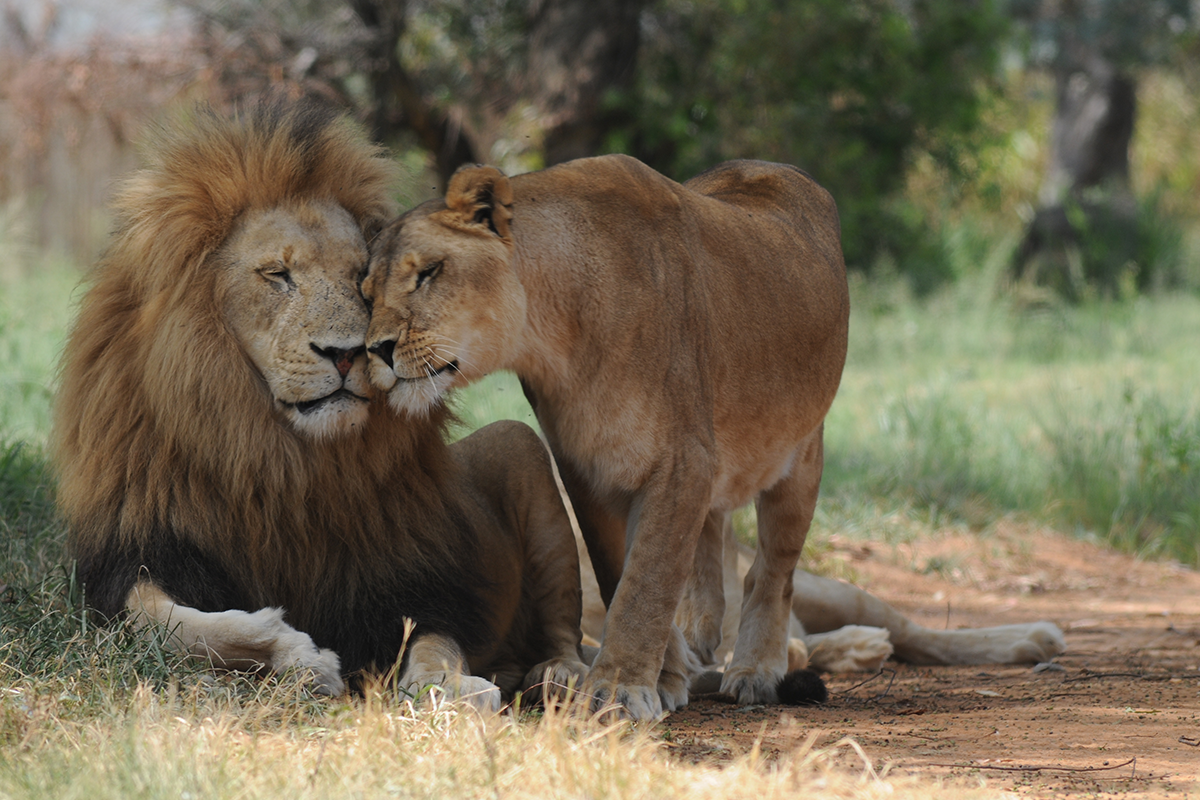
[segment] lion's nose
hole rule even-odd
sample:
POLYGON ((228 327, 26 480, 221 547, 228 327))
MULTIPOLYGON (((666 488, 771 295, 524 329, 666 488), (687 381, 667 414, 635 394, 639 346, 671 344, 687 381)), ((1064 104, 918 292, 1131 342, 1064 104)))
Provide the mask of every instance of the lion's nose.
POLYGON ((390 368, 394 368, 394 349, 396 344, 396 340, 384 340, 369 347, 369 352, 379 357, 390 368))
POLYGON ((364 351, 363 347, 346 348, 332 347, 320 347, 314 343, 310 346, 317 353, 333 362, 340 376, 344 378, 350 372, 355 357, 364 351))

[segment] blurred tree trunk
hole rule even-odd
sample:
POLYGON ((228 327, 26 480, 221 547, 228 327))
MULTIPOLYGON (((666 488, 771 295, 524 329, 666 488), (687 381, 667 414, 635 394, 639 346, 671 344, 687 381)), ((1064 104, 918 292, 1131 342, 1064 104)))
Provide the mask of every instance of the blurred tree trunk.
POLYGON ((398 46, 406 28, 407 0, 350 0, 350 5, 367 30, 367 72, 375 105, 370 122, 374 138, 379 141, 393 140, 401 130, 411 130, 421 145, 434 157, 437 172, 443 186, 460 165, 481 161, 474 144, 453 112, 442 109, 426 100, 419 85, 402 65, 398 46))
POLYGON ((1040 198, 1042 206, 1060 205, 1066 197, 1097 187, 1127 192, 1129 187, 1129 148, 1135 121, 1135 83, 1131 77, 1118 71, 1111 63, 1098 56, 1094 56, 1077 69, 1057 71, 1055 76, 1056 90, 1056 111, 1053 124, 1050 162, 1040 198))
POLYGON ((1050 158, 1039 194, 1039 206, 1028 226, 1013 263, 1015 276, 1051 286, 1076 299, 1087 283, 1107 290, 1115 289, 1120 273, 1134 256, 1137 246, 1136 206, 1130 186, 1129 148, 1134 128, 1136 107, 1136 85, 1134 79, 1098 53, 1083 53, 1055 69, 1056 104, 1051 137, 1050 158))
POLYGON ((605 97, 610 91, 628 88, 633 80, 639 42, 639 17, 648 0, 534 0, 530 9, 528 86, 532 101, 545 117, 544 159, 547 165, 599 153, 615 120, 605 108, 605 97))

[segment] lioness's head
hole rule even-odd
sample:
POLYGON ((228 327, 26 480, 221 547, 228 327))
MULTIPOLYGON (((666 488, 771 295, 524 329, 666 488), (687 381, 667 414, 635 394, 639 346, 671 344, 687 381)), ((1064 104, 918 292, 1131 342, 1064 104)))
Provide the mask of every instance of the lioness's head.
POLYGON ((218 271, 216 291, 228 327, 264 381, 277 408, 296 429, 316 437, 339 435, 366 421, 368 407, 365 342, 368 314, 357 287, 365 272, 368 257, 366 241, 360 226, 346 209, 329 199, 301 201, 247 211, 211 258, 218 271))
POLYGON ((397 410, 421 414, 437 403, 443 393, 505 366, 526 319, 525 291, 512 269, 514 246, 512 235, 512 189, 506 176, 491 167, 469 167, 459 170, 451 180, 444 200, 429 201, 389 224, 373 244, 369 272, 361 291, 372 309, 367 341, 370 381, 388 394, 390 402, 397 410))

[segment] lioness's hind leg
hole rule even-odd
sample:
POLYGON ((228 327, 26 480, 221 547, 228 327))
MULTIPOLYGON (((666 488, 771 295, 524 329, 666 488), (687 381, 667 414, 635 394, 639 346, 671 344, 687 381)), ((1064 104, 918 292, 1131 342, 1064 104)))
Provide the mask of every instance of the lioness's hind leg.
POLYGON ((142 629, 151 622, 160 624, 168 630, 168 644, 179 651, 206 658, 215 666, 227 669, 254 669, 264 667, 276 672, 298 669, 310 672, 314 692, 333 696, 343 693, 345 686, 340 674, 340 660, 334 651, 317 648, 309 635, 292 627, 283 621, 283 610, 275 608, 266 608, 253 612, 230 610, 219 612, 204 612, 177 603, 149 581, 141 581, 132 589, 125 605, 133 617, 134 625, 142 629))
POLYGON ((753 703, 758 702, 773 703, 778 701, 777 685, 788 667, 788 627, 793 589, 793 575, 813 517, 823 465, 823 426, 818 426, 799 446, 791 471, 774 486, 761 493, 757 501, 758 548, 745 580, 741 618, 732 660, 722 682, 722 692, 737 697, 740 702, 753 703))

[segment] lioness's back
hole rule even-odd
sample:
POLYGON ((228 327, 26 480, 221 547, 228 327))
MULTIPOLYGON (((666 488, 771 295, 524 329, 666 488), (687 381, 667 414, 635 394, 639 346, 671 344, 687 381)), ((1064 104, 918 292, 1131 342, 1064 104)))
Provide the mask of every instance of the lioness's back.
POLYGON ((824 262, 837 272, 844 273, 840 242, 840 226, 836 205, 831 195, 805 172, 795 166, 755 160, 736 160, 720 164, 694 177, 683 184, 689 190, 750 212, 775 215, 787 224, 803 224, 812 243, 820 253, 824 262))

